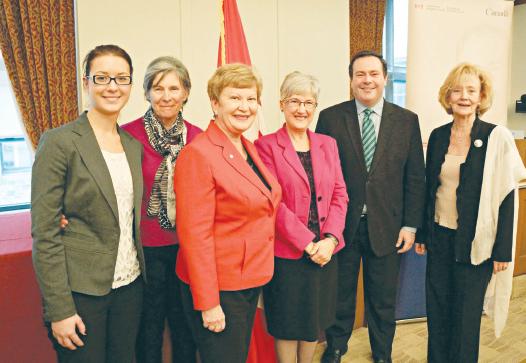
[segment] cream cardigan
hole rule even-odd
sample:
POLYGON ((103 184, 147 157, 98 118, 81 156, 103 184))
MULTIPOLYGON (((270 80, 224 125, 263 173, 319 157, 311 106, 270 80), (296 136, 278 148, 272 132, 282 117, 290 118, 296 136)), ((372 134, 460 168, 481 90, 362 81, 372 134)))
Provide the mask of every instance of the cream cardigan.
POLYGON ((518 185, 519 181, 526 178, 526 170, 518 152, 512 136, 508 129, 502 126, 496 126, 489 136, 484 168, 482 186, 475 235, 472 245, 471 254, 471 263, 477 265, 489 259, 491 256, 496 237, 499 207, 503 200, 510 192, 514 190, 514 217, 513 232, 512 261, 506 270, 493 275, 487 290, 484 305, 484 311, 493 319, 496 338, 500 336, 505 325, 508 314, 511 293, 515 250, 518 210, 518 185))

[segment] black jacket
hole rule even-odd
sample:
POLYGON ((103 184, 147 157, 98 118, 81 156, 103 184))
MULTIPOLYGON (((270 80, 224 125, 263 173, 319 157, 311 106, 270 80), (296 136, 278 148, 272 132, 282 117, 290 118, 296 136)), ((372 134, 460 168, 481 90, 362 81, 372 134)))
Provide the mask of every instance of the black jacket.
POLYGON ((367 203, 369 237, 372 250, 376 256, 380 257, 396 252, 396 243, 402 226, 421 228, 424 201, 425 181, 425 170, 421 135, 417 115, 394 104, 384 101, 377 144, 370 171, 366 170, 356 104, 355 100, 350 100, 328 108, 320 112, 316 132, 328 135, 337 140, 342 169, 350 201, 346 218, 344 237, 348 247, 352 244, 357 231, 364 204, 367 203))
MULTIPOLYGON (((488 139, 496 125, 485 122, 477 118, 474 122, 471 133, 471 144, 465 161, 460 167, 460 179, 456 194, 457 198, 458 225, 455 237, 455 258, 457 262, 471 263, 471 247, 475 234, 480 198, 488 139), (475 140, 480 140, 483 144, 475 147, 475 140)), ((426 207, 424 217, 424 226, 417 234, 417 242, 426 244, 430 252, 435 248, 441 248, 433 241, 433 230, 435 210, 436 193, 439 185, 439 176, 449 145, 452 122, 433 130, 430 136, 427 149, 426 166, 426 207)), ((512 258, 514 201, 514 193, 512 190, 500 204, 496 238, 491 260, 502 262, 509 262, 512 258)))

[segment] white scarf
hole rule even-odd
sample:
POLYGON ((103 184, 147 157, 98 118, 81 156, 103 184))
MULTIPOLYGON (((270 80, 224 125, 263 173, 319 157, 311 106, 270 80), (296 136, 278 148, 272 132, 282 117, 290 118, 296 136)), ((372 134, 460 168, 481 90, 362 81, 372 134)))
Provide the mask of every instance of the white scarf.
MULTIPOLYGON (((496 236, 497 230, 499 207, 509 192, 514 191, 514 210, 512 261, 506 270, 493 275, 487 290, 484 305, 484 311, 493 319, 495 335, 497 339, 501 334, 506 322, 509 308, 509 303, 511 295, 518 213, 518 185, 519 181, 526 178, 526 170, 518 152, 513 138, 508 129, 502 126, 495 126, 489 137, 484 166, 483 179, 475 235, 472 245, 471 254, 471 263, 477 266, 491 257, 496 236)), ((480 143, 480 140, 475 140, 475 146, 480 143)))

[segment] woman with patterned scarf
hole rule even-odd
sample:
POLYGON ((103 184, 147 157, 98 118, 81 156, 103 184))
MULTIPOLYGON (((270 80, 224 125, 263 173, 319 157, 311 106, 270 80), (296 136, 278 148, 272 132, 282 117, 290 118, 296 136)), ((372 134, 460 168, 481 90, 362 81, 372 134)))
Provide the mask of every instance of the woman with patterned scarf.
POLYGON ((190 91, 191 83, 187 68, 178 60, 169 56, 155 58, 147 67, 143 85, 146 99, 150 102, 151 106, 144 116, 122 127, 144 145, 144 156, 142 167, 144 182, 144 191, 140 227, 147 269, 148 283, 145 287, 142 318, 137 344, 137 362, 162 362, 162 343, 164 326, 167 318, 171 334, 173 362, 195 362, 196 349, 181 306, 180 290, 175 273, 175 264, 179 246, 175 227, 175 197, 173 186, 173 174, 179 151, 202 131, 182 118, 182 110, 190 91))

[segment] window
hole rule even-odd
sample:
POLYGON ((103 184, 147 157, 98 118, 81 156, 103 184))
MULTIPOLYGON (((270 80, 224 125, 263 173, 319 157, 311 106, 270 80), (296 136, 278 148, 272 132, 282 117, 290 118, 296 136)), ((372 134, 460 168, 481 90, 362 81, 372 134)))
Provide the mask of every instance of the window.
POLYGON ((388 71, 389 77, 385 92, 386 99, 401 106, 405 106, 406 84, 407 39, 408 37, 408 0, 386 0, 386 11, 384 27, 383 48, 383 54, 388 64, 388 71))
POLYGON ((25 137, 14 96, 12 92, 10 81, 8 77, 3 58, 0 53, 0 211, 12 210, 29 208, 30 198, 31 168, 33 156, 25 137))

